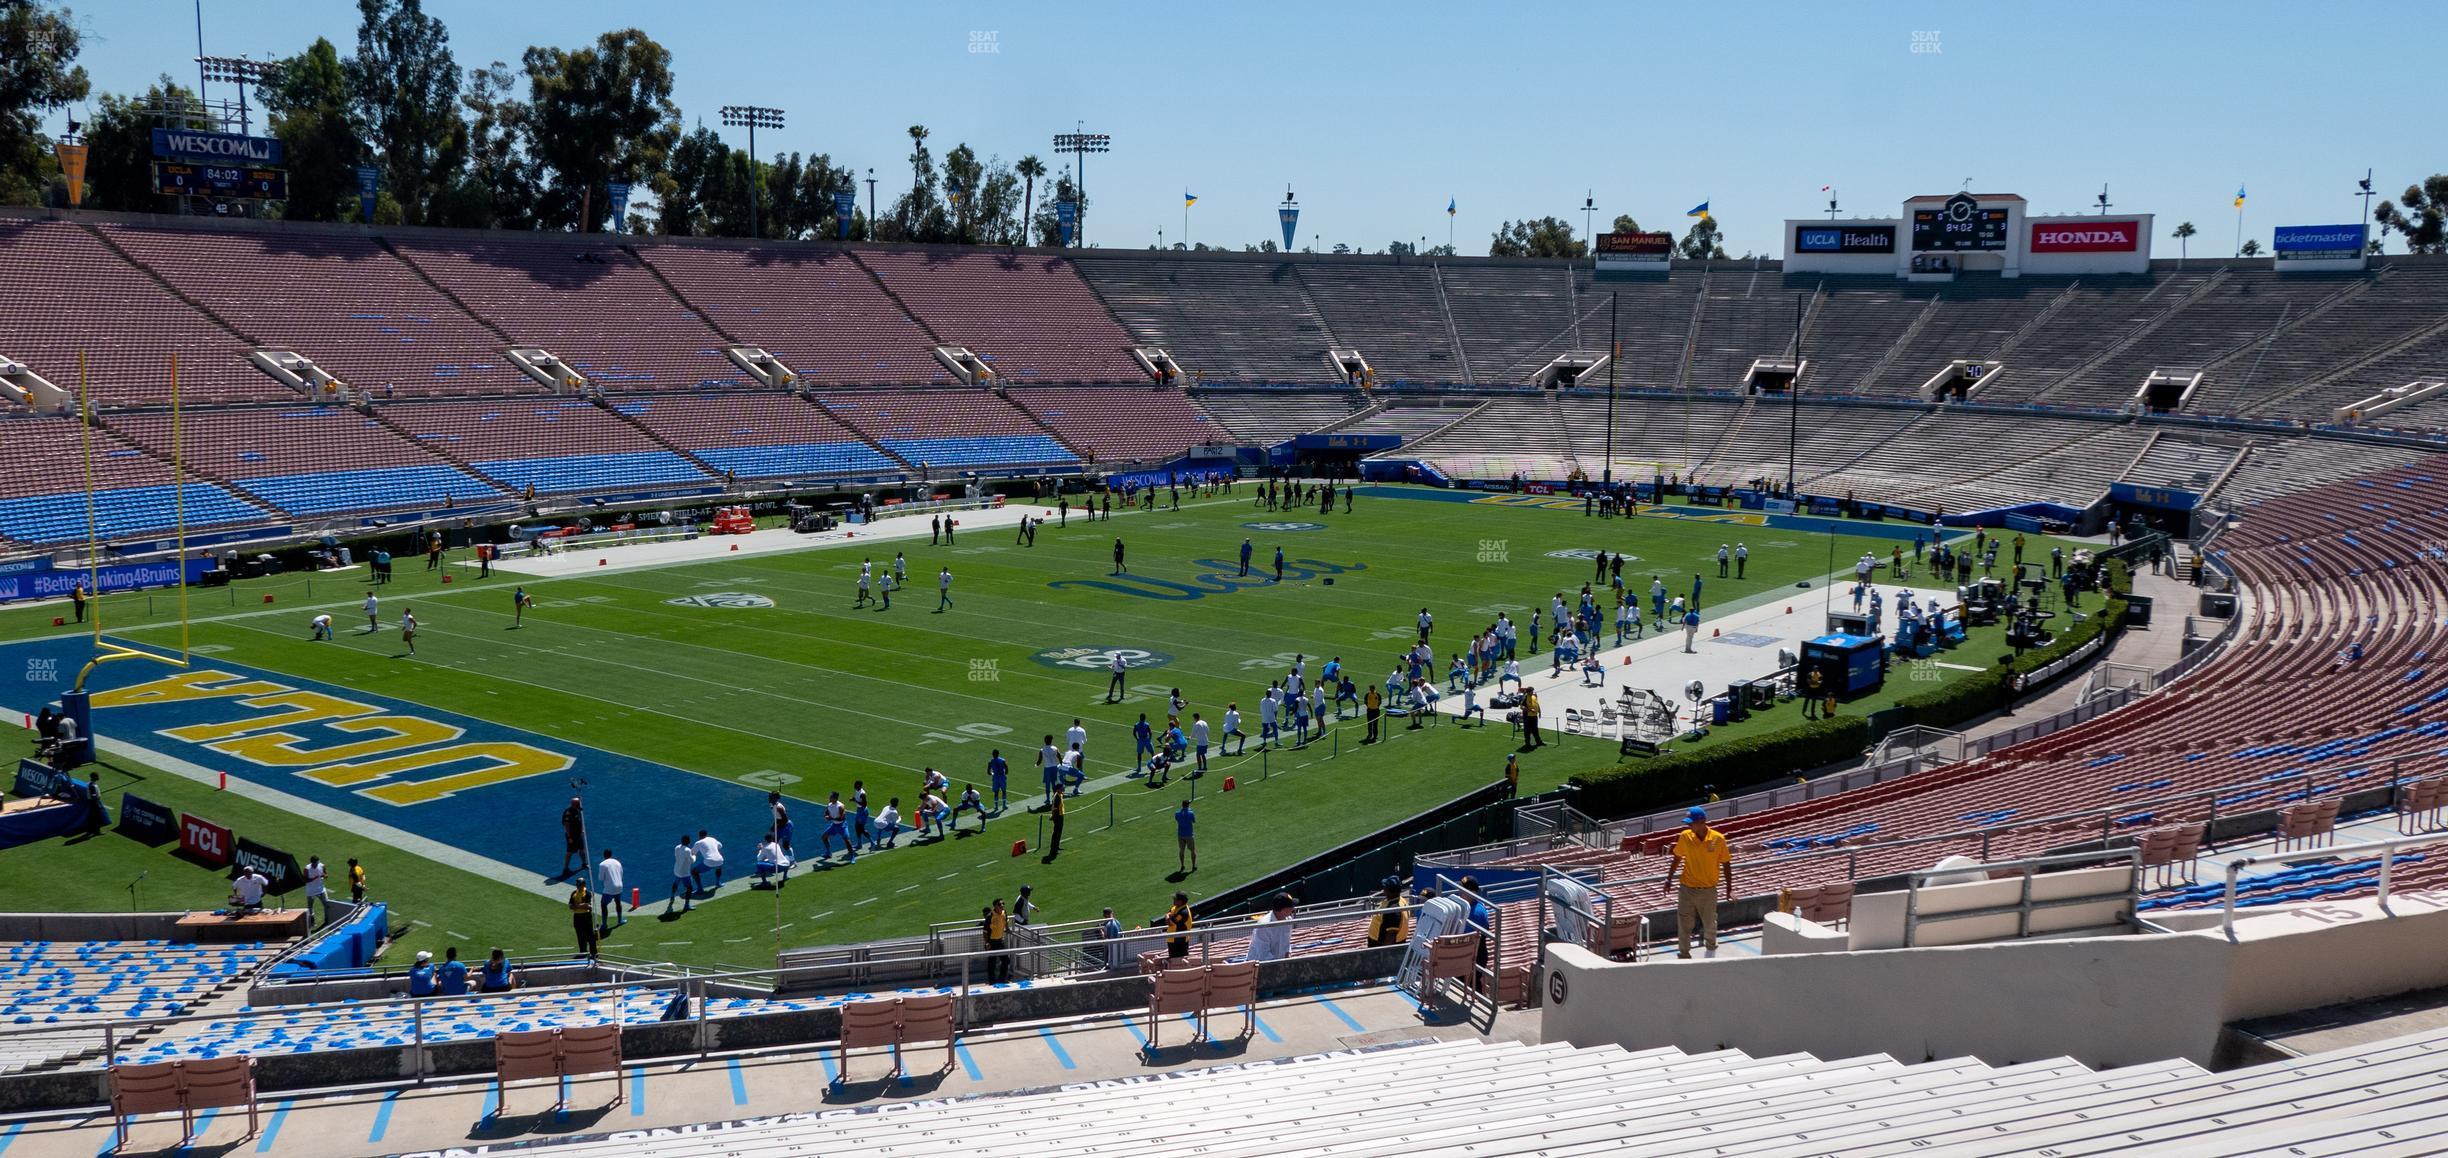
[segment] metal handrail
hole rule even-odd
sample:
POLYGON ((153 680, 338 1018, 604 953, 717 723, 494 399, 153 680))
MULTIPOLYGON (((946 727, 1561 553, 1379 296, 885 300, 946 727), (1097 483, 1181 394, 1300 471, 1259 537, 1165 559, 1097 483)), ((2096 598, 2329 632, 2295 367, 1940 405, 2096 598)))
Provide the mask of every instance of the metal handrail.
MULTIPOLYGON (((2391 890, 2391 867, 2398 849, 2448 844, 2448 832, 2424 835, 2391 838, 2346 845, 2331 845, 2321 850, 2322 859, 2351 860, 2365 854, 2378 856, 2377 896, 2382 909, 2386 913, 2391 890)), ((2299 851, 2291 853, 2272 853, 2249 855, 2230 861, 2226 867, 2223 891, 2221 931, 2231 941, 2235 940, 2234 927, 2240 877, 2243 870, 2253 865, 2306 860, 2306 855, 2299 851)))

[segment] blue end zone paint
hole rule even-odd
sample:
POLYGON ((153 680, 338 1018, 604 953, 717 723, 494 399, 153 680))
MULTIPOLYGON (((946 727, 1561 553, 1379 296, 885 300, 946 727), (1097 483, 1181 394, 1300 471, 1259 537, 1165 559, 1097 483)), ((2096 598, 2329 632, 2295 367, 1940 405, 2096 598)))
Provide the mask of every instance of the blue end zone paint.
POLYGON ((1045 1042, 1062 1068, 1068 1070, 1076 1068, 1076 1064, 1056 1035, 1048 1027, 1039 1027, 1037 1032, 1045 1042))
POLYGON ((380 1143, 386 1134, 391 1117, 399 1092, 395 1090, 385 1095, 380 1102, 368 1136, 369 1143, 380 1143))
POLYGON ((740 1106, 747 1106, 749 1099, 742 1069, 738 1060, 734 1058, 726 1061, 734 1104, 740 1106))
POLYGON ((647 1075, 644 1067, 635 1067, 630 1072, 630 1114, 634 1117, 643 1116, 646 1111, 646 1103, 647 1075))
MULTIPOLYGON (((617 849, 634 879, 672 845, 677 829, 670 823, 669 801, 690 800, 692 812, 710 816, 716 834, 760 832, 771 816, 763 790, 402 700, 199 656, 189 674, 224 673, 227 681, 251 680, 338 698, 368 708, 357 720, 392 714, 460 731, 458 738, 356 758, 362 763, 462 744, 519 744, 568 761, 569 768, 471 788, 421 803, 391 803, 370 792, 486 768, 492 760, 469 758, 350 785, 328 785, 305 775, 326 765, 348 762, 345 746, 393 735, 385 730, 347 732, 348 719, 327 719, 261 729, 289 734, 298 752, 343 751, 342 758, 276 768, 161 733, 183 727, 276 718, 294 709, 280 706, 248 707, 239 696, 102 707, 104 693, 179 676, 178 670, 147 662, 112 663, 95 667, 86 688, 97 695, 92 718, 97 735, 242 780, 547 876, 557 872, 565 857, 556 818, 568 800, 567 774, 589 778, 588 824, 594 845, 617 849)), ((88 637, 72 636, 0 645, 0 712, 31 713, 56 699, 94 652, 88 637)), ((379 655, 396 650, 396 629, 387 626, 379 655)), ((385 609, 386 625, 396 622, 397 604, 385 609)), ((346 633, 349 614, 335 613, 335 620, 346 633)), ((305 615, 296 624, 303 639, 305 615)))
POLYGON ((1333 1000, 1322 995, 1315 998, 1318 1004, 1343 1022, 1347 1027, 1356 1032, 1366 1032, 1364 1026, 1345 1011, 1333 1000))
POLYGON ((959 1063, 972 1081, 982 1081, 982 1072, 965 1044, 955 1042, 954 1053, 959 1063))
MULTIPOLYGON (((269 1153, 274 1146, 293 1102, 285 1099, 276 1106, 255 1149, 257 1153, 269 1153)), ((5 1151, 5 1140, 0 1138, 0 1151, 5 1151)))

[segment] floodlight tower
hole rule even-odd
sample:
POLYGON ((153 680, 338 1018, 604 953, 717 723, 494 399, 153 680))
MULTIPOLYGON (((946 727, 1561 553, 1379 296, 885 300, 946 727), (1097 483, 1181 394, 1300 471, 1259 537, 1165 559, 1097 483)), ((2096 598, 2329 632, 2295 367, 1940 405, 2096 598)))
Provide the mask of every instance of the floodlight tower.
POLYGON ((719 111, 722 122, 728 127, 745 127, 749 130, 750 210, 752 238, 762 240, 759 219, 759 204, 763 190, 757 176, 758 155, 755 144, 755 129, 762 127, 778 129, 784 127, 784 110, 761 106, 725 105, 719 111))
POLYGON ((1052 147, 1056 153, 1071 153, 1077 156, 1077 177, 1076 197, 1078 204, 1075 222, 1075 243, 1085 248, 1084 228, 1086 199, 1085 190, 1085 156, 1092 153, 1110 153, 1111 138, 1109 134, 1084 132, 1084 122, 1078 122, 1083 131, 1054 134, 1052 147))
POLYGON ((196 60, 205 79, 236 83, 239 87, 239 101, 240 131, 242 135, 251 133, 251 120, 247 91, 250 85, 259 87, 277 76, 282 66, 278 61, 259 61, 243 57, 200 56, 196 60))

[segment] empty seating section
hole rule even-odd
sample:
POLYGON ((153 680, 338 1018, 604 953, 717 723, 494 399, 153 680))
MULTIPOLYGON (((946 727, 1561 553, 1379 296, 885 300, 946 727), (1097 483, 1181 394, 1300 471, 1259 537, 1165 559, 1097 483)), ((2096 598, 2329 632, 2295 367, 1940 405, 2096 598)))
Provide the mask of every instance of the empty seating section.
POLYGON ((1529 384, 1538 370, 1557 356, 1576 351, 1602 352, 1606 341, 1603 315, 1594 329, 1584 329, 1576 317, 1573 271, 1544 263, 1516 265, 1439 264, 1431 267, 1442 285, 1446 302, 1477 383, 1500 386, 1529 384))
POLYGON ((0 945, 0 1029, 17 1030, 56 1026, 62 1033, 0 1037, 0 1074, 70 1056, 100 1053, 104 1042, 100 1034, 75 1032, 80 1025, 170 1017, 190 1011, 233 981, 248 976, 272 954, 257 946, 204 947, 155 941, 98 941, 94 942, 17 942, 0 945))
POLYGON ((259 345, 302 353, 364 397, 376 398, 542 391, 542 387, 507 363, 500 339, 435 290, 372 237, 295 231, 241 233, 102 225, 116 243, 191 299, 203 303, 259 345))
POLYGON ((1417 264, 1393 265, 1319 261, 1295 267, 1337 347, 1357 349, 1381 382, 1451 383, 1469 381, 1458 358, 1431 266, 1417 264))
POLYGON ((2405 466, 2429 458, 2429 452, 2408 447, 2317 439, 2299 439, 2254 446, 2213 497, 2217 506, 2227 509, 2239 508, 2298 491, 2309 481, 2344 478, 2405 466))
POLYGON ((900 472, 902 466, 863 441, 857 434, 817 406, 792 396, 734 394, 720 395, 621 398, 612 401, 615 411, 632 419, 663 440, 717 469, 750 479, 840 475, 874 475, 900 472))
POLYGON ((1402 401, 1391 402, 1337 428, 1336 433, 1371 435, 1396 435, 1408 441, 1418 438, 1463 418, 1482 403, 1476 396, 1465 395, 1447 399, 1437 404, 1418 404, 1402 401))
POLYGON ((107 429, 84 430, 72 417, 17 417, 0 420, 0 445, 21 468, 0 472, 0 539, 27 545, 65 544, 88 537, 86 434, 90 433, 94 523, 104 541, 166 534, 178 526, 182 491, 186 524, 192 530, 218 529, 270 520, 267 512, 190 473, 183 488, 176 485, 172 463, 148 454, 107 429))
POLYGON ((517 344, 544 347, 601 389, 621 391, 748 387, 753 381, 720 352, 728 342, 683 303, 675 299, 635 257, 608 242, 538 238, 507 242, 440 242, 424 239, 395 241, 398 252, 517 344))
POLYGON ((230 401, 295 399, 296 394, 250 365, 242 340, 126 262, 92 234, 75 224, 0 219, 0 281, 10 304, 0 315, 0 357, 14 358, 73 395, 79 388, 79 355, 86 357, 86 378, 97 406, 167 405, 171 398, 171 359, 177 357, 180 401, 192 405, 230 401))
POLYGON ((1325 385, 1343 380, 1326 358, 1328 342, 1323 323, 1306 300, 1291 262, 1083 256, 1077 263, 1081 274, 1140 343, 1163 348, 1192 380, 1325 385))
POLYGON ((1824 1060, 1802 1052, 1757 1058, 1741 1051, 1458 1040, 1290 1060, 1280 1064, 1183 1070, 1158 1083, 1084 1082, 1049 1090, 902 1104, 885 1113, 781 1116, 693 1128, 529 1144, 538 1155, 670 1158, 812 1153, 848 1158, 944 1151, 1070 1156, 1098 1154, 1335 1154, 1358 1158, 1472 1154, 1603 1155, 1952 1153, 2417 1153, 2435 1149, 2448 1128, 2448 1092, 2438 1080, 2448 1061, 2448 1034, 2435 1030, 2215 1073, 2182 1059, 2095 1071, 2063 1056, 1994 1066, 1973 1058, 1899 1060, 1883 1054, 1824 1060))
POLYGON ((1738 391, 1755 358, 1785 355, 1792 348, 1797 326, 1797 299, 1811 292, 1812 283, 1798 277, 1791 286, 1773 270, 1718 269, 1707 274, 1706 298, 1686 384, 1693 390, 1724 392, 1738 391))
POLYGON ((2173 488, 2200 495, 2208 493, 2212 484, 2222 478, 2243 451, 2239 446, 2213 444, 2164 434, 2152 442, 2148 450, 2118 480, 2145 486, 2173 488))
MULTIPOLYGON (((2009 376, 1982 391, 1983 401, 2024 401, 2061 386, 2074 371, 2211 279, 2212 272, 2195 270, 2161 274, 2084 277, 2071 283, 2044 322, 2006 347, 2009 376)), ((2131 399, 2142 383, 2139 374, 2109 404, 2118 404, 2131 399)))
MULTIPOLYGON (((1428 461, 1455 478, 1502 479, 1518 472, 1534 479, 1563 479, 1576 467, 1575 446, 1580 441, 1558 417, 1560 412, 1552 400, 1536 397, 1504 397, 1494 400, 1467 421, 1400 449, 1399 456, 1428 461)), ((1602 448, 1604 437, 1602 411, 1597 436, 1602 448)), ((1594 466, 1604 457, 1601 450, 1587 460, 1594 466)))
MULTIPOLYGON (((1824 296, 1809 323, 1803 352, 1811 364, 1804 385, 1806 391, 1845 395, 1869 394, 1868 378, 1924 312, 1929 294, 1900 293, 1892 278, 1832 277, 1817 279, 1824 296)), ((1798 278, 1788 279, 1790 289, 1807 291, 1798 278)))
POLYGON ((952 384, 956 379, 930 352, 935 342, 901 305, 884 292, 866 268, 845 252, 800 246, 743 248, 702 244, 641 245, 637 252, 726 333, 776 356, 807 384, 952 384))
POLYGON ((650 489, 712 482, 709 476, 669 449, 645 449, 655 445, 637 429, 592 403, 571 399, 408 404, 383 408, 384 415, 434 452, 471 464, 478 472, 521 493, 531 485, 541 495, 622 489, 650 489))
POLYGON ((1341 389, 1319 391, 1202 389, 1192 394, 1196 404, 1235 442, 1264 448, 1347 419, 1369 404, 1366 397, 1357 391, 1341 389))
POLYGON ((820 403, 832 415, 915 468, 968 470, 999 467, 1074 467, 1079 457, 1012 403, 989 391, 964 389, 940 391, 839 391, 824 396, 820 403))
MULTIPOLYGON (((2190 298, 2150 330, 2147 339, 2105 356, 2073 377, 2049 397, 2056 404, 2115 406, 2130 400, 2150 370, 2158 366, 2189 366, 2209 369, 2223 357, 2261 344, 2280 345, 2286 341, 2280 327, 2300 318, 2333 295, 2364 284, 2364 278, 2332 275, 2279 275, 2266 269, 2228 268, 2204 293, 2190 298)), ((2247 356, 2214 371, 2204 382, 2241 380, 2256 369, 2247 356)))
POLYGON ((2314 417, 2422 376, 2448 377, 2448 296, 2448 268, 2431 263, 2384 266, 2358 294, 2342 295, 2338 304, 2316 312, 2288 328, 2282 339, 2251 359, 2250 378, 2229 374, 2205 385, 2198 408, 2268 418, 2314 417))
MULTIPOLYGON (((1693 315, 1703 278, 1695 271, 1679 271, 1668 278, 1600 279, 1585 271, 1576 271, 1576 292, 1584 340, 1594 348, 1607 339, 1610 326, 1623 348, 1616 379, 1620 387, 1636 389, 1675 389, 1684 363, 1693 315)), ((1603 377, 1588 386, 1603 387, 1603 377)))
POLYGON ((1037 387, 1013 389, 1008 396, 1055 432, 1087 461, 1107 464, 1170 459, 1193 445, 1228 442, 1231 436, 1206 418, 1183 392, 1172 388, 1120 387, 1037 387))
POLYGON ((1045 382, 1134 383, 1150 378, 1131 356, 1132 339, 1098 301, 1067 260, 1047 255, 874 250, 860 252, 860 258, 889 290, 918 313, 944 342, 969 348, 1010 384, 1045 382))
MULTIPOLYGON (((190 471, 231 484, 274 507, 301 516, 464 505, 503 497, 501 491, 432 454, 372 417, 346 409, 296 406, 279 408, 184 413, 178 433, 190 471)), ((166 460, 172 454, 173 434, 170 416, 157 412, 111 414, 108 425, 137 445, 166 460)))
POLYGON ((2006 358, 2009 342, 2067 290, 2067 283, 2057 279, 2005 279, 1967 275, 1936 293, 1937 304, 1917 331, 1904 338, 1885 368, 1874 380, 1860 383, 1853 393, 1917 397, 1921 386, 1952 362, 2006 358))

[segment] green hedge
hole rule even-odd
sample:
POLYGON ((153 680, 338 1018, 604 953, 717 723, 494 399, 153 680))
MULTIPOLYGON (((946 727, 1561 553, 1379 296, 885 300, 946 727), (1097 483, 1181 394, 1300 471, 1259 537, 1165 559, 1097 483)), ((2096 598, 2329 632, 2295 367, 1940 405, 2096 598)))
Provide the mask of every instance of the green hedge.
POLYGON ((1860 755, 1873 741, 1872 729, 1864 715, 1810 721, 1781 730, 1714 741, 1708 746, 1576 775, 1570 779, 1579 792, 1574 806, 1594 816, 1609 817, 1658 810, 1714 790, 1731 791, 1792 770, 1813 768, 1860 755))
MULTIPOLYGON (((1867 716, 1857 715, 1801 723, 1781 730, 1712 742, 1708 746, 1576 775, 1570 781, 1578 790, 1577 808, 1596 817, 1615 817, 1656 811, 1717 791, 1729 791, 1859 756, 1881 736, 1867 716)), ((2003 666, 1992 666, 1903 699, 1879 713, 1882 724, 1948 727, 1998 709, 2007 672, 2003 666)), ((2122 628, 2127 601, 2115 592, 2130 592, 2130 574, 2121 562, 2108 563, 2111 595, 2102 602, 2096 596, 2086 619, 2064 630, 2046 647, 2025 652, 2014 668, 2027 672, 2057 660, 2104 633, 2122 628)))

